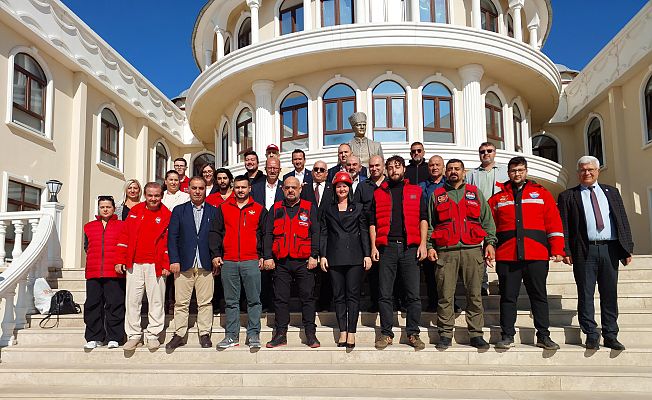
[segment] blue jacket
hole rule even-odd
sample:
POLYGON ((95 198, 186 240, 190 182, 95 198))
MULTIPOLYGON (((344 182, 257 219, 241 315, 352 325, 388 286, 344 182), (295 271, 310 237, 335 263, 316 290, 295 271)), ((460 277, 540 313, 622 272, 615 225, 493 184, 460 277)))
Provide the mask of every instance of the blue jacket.
POLYGON ((445 185, 446 181, 446 177, 443 175, 441 180, 438 184, 433 182, 430 176, 424 181, 423 181, 418 184, 422 189, 422 196, 426 199, 426 204, 430 204, 429 203, 430 198, 436 189, 445 185))
MULTIPOLYGON (((253 184, 251 191, 251 197, 258 203, 265 207, 266 203, 266 188, 267 180, 265 179, 260 181, 253 184)), ((276 202, 284 199, 284 195, 282 190, 283 182, 279 179, 274 201, 276 202)))
POLYGON ((199 233, 196 229, 193 212, 193 205, 191 201, 174 207, 168 229, 168 252, 170 263, 181 263, 181 271, 185 271, 193 268, 197 248, 199 245, 199 255, 202 268, 208 270, 212 270, 208 239, 208 235, 212 221, 216 218, 217 208, 205 202, 199 233))

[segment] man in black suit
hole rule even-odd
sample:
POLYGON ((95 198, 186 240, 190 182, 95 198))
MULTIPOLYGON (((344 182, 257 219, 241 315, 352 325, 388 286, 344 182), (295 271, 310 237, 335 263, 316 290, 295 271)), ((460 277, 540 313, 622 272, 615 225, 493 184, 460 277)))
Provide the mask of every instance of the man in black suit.
POLYGON ((271 157, 266 160, 265 169, 266 175, 262 175, 266 178, 252 184, 252 198, 258 203, 264 206, 268 210, 272 207, 274 203, 283 199, 282 183, 279 179, 280 171, 280 159, 273 157, 271 157))
POLYGON ((292 163, 294 167, 294 170, 288 173, 283 176, 283 182, 287 177, 293 176, 299 179, 300 183, 304 186, 312 184, 312 178, 311 171, 305 167, 306 160, 304 151, 300 149, 295 149, 292 153, 292 163))
POLYGON ((362 184, 368 179, 360 174, 362 166, 359 157, 351 154, 346 161, 346 170, 350 175, 353 182, 351 190, 353 191, 353 201, 362 204, 364 212, 369 219, 368 214, 371 202, 373 201, 373 190, 368 185, 362 184))
POLYGON ((630 227, 621 195, 615 187, 597 183, 600 170, 599 160, 591 155, 579 158, 577 165, 580 184, 561 193, 558 199, 558 205, 564 228, 565 252, 564 263, 572 265, 578 293, 578 312, 580 327, 587 337, 586 342, 586 349, 599 349, 599 335, 595 318, 594 297, 596 281, 600 295, 602 334, 605 346, 615 350, 625 350, 624 346, 617 340, 618 326, 617 286, 619 261, 625 266, 632 261, 633 243, 630 227))
MULTIPOLYGON (((343 143, 338 146, 338 164, 332 167, 328 171, 328 175, 327 180, 329 183, 333 181, 336 173, 342 171, 346 171, 346 162, 348 158, 352 153, 351 146, 347 143, 343 143)), ((360 176, 368 177, 367 170, 363 165, 360 172, 360 176)))

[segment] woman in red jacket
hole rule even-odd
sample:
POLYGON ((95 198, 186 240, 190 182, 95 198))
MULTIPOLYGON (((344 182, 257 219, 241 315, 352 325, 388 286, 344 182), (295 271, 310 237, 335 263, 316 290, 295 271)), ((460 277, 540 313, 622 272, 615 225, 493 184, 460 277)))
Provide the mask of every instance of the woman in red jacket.
POLYGON ((115 265, 119 264, 117 258, 117 244, 124 224, 115 214, 115 203, 112 196, 99 196, 98 201, 99 214, 94 221, 88 222, 84 227, 85 240, 84 247, 87 255, 85 272, 87 297, 84 306, 85 338, 87 342, 84 348, 89 350, 108 342, 108 348, 116 348, 124 341, 125 291, 125 285, 124 272, 115 270, 115 265))

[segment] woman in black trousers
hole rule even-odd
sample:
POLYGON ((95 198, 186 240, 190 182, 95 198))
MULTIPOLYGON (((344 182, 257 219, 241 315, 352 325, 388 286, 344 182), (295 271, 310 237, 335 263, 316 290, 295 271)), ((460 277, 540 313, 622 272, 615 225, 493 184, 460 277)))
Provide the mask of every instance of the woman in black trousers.
POLYGON ((336 195, 334 203, 329 205, 325 208, 321 223, 320 247, 321 265, 322 270, 329 273, 332 284, 335 309, 339 327, 340 335, 338 346, 353 349, 355 345, 355 336, 359 313, 360 290, 364 271, 371 267, 370 248, 370 242, 367 219, 363 210, 362 204, 352 202, 352 179, 348 173, 341 171, 336 174, 332 182, 336 195))

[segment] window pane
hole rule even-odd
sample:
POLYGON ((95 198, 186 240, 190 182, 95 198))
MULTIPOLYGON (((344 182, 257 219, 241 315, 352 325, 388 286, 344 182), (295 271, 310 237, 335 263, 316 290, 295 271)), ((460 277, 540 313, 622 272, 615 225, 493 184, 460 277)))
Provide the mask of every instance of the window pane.
POLYGON ((37 188, 31 186, 25 185, 25 200, 24 198, 25 203, 27 203, 35 205, 40 205, 40 202, 41 190, 37 188))
POLYGON ((109 128, 109 139, 110 149, 112 153, 117 154, 118 154, 118 133, 115 129, 111 128, 110 130, 109 128))
POLYGON ((388 127, 387 123, 387 119, 386 100, 384 99, 374 99, 374 127, 380 128, 384 128, 388 127))
POLYGON ((22 186, 24 186, 13 181, 9 181, 8 186, 8 199, 20 201, 22 201, 22 186))
POLYGON ((430 4, 430 0, 419 0, 419 4, 420 20, 422 22, 434 22, 431 19, 430 4))
POLYGON ((353 89, 347 85, 343 84, 336 84, 329 88, 325 93, 323 97, 325 99, 332 99, 344 97, 354 97, 355 93, 353 89))
POLYGON ((435 104, 434 100, 427 99, 423 101, 424 115, 424 128, 435 128, 435 104))
POLYGON ((283 130, 281 138, 288 138, 293 136, 292 115, 292 111, 286 111, 281 114, 283 130))
POLYGON ((445 143, 453 143, 453 136, 451 133, 441 132, 424 132, 424 141, 426 142, 445 143))
POLYGON ((308 112, 307 107, 305 108, 301 108, 297 110, 297 121, 298 125, 297 127, 299 136, 300 135, 307 135, 308 133, 308 112))
POLYGON ((423 95, 431 96, 436 97, 434 96, 441 97, 450 97, 452 96, 450 92, 447 87, 440 83, 434 82, 425 86, 423 90, 423 95))
POLYGON ((495 135, 494 128, 492 124, 492 120, 491 120, 493 113, 491 109, 489 108, 485 108, 485 117, 486 127, 485 125, 486 132, 488 136, 491 135, 491 136, 495 135))
POLYGON ((337 103, 325 103, 325 118, 326 122, 325 131, 334 131, 338 129, 337 120, 337 103))
POLYGON ((21 105, 26 108, 26 93, 27 77, 22 73, 16 70, 14 74, 13 89, 13 102, 21 105))
POLYGON ((435 22, 440 23, 447 23, 447 13, 446 0, 435 0, 435 22))
POLYGON ((485 103, 488 104, 501 108, 502 108, 502 104, 500 100, 497 96, 497 95, 492 92, 488 92, 485 97, 485 103))
POLYGON ((385 81, 377 85, 372 94, 383 95, 399 94, 404 95, 405 93, 403 87, 397 83, 393 81, 385 81))
POLYGON ((287 34, 292 32, 292 23, 291 12, 288 11, 281 14, 281 35, 287 34))
POLYGON ((19 122, 26 126, 31 128, 37 131, 42 132, 44 131, 44 125, 41 119, 35 117, 22 111, 15 107, 14 106, 12 115, 15 122, 19 122))
POLYGON ((298 139, 291 141, 283 142, 281 145, 281 151, 284 152, 290 152, 296 149, 307 149, 308 147, 308 138, 301 138, 303 139, 298 139))
POLYGON ((324 146, 338 145, 342 143, 346 143, 350 141, 353 137, 353 133, 345 133, 341 134, 333 134, 325 135, 324 138, 324 146))
POLYGON ((439 124, 441 128, 448 129, 452 128, 451 113, 451 106, 450 101, 444 100, 439 100, 439 109, 440 117, 439 124))
POLYGON ((252 117, 252 114, 250 110, 248 109, 244 109, 239 115, 237 121, 238 124, 243 122, 252 117))
POLYGON ((323 26, 331 26, 335 25, 335 0, 322 0, 323 10, 323 26))
POLYGON ((342 102, 342 126, 344 130, 348 130, 351 129, 350 125, 348 121, 348 117, 353 114, 355 109, 355 105, 354 101, 344 101, 346 102, 342 102))
POLYGON ((502 122, 501 124, 502 118, 502 113, 497 111, 493 111, 494 115, 494 119, 495 129, 496 132, 498 137, 502 138, 503 137, 502 126, 502 122))
POLYGON ((352 0, 339 0, 340 10, 340 24, 348 24, 353 23, 353 19, 352 0))
POLYGON ((391 99, 392 119, 392 127, 405 127, 404 110, 404 99, 391 99))
POLYGON ((100 157, 101 161, 107 164, 112 166, 117 167, 117 158, 108 154, 104 152, 101 152, 101 156, 100 157))
POLYGON ((406 130, 393 130, 391 131, 374 131, 374 140, 382 142, 401 142, 406 141, 406 130))
POLYGON ((295 31, 303 31, 304 29, 304 12, 303 7, 299 7, 301 8, 296 9, 295 14, 296 12, 295 25, 295 31))
POLYGON ((281 108, 284 108, 301 104, 306 104, 307 106, 307 100, 306 96, 299 92, 293 92, 286 96, 281 105, 281 108))
POLYGON ((101 114, 101 118, 116 126, 120 126, 116 116, 115 115, 111 110, 104 108, 101 114))

